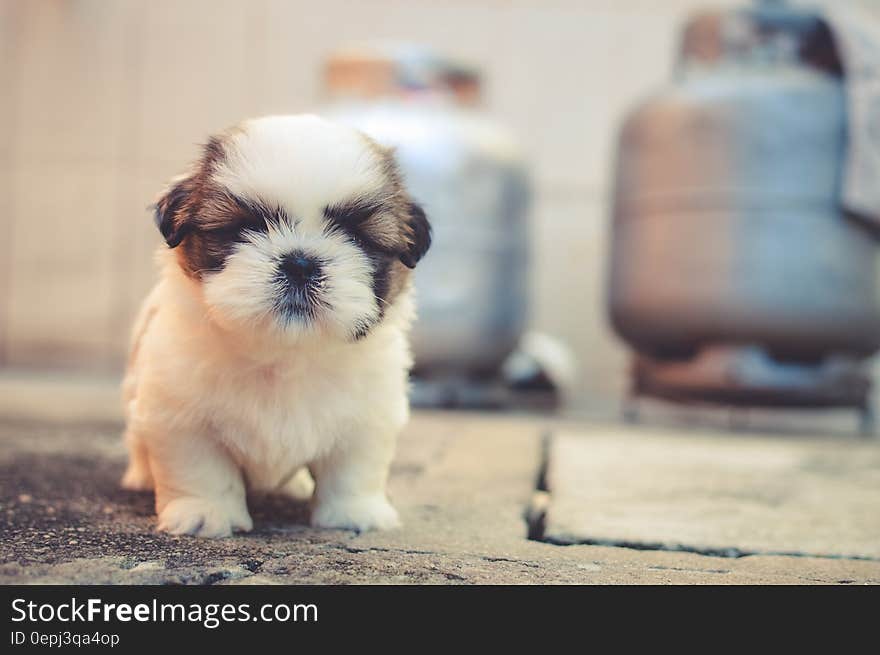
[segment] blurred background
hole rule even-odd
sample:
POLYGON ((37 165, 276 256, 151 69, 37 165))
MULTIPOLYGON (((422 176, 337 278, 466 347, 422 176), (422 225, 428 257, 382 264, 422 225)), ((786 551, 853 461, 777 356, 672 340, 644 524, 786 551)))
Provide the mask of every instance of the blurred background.
MULTIPOLYGON (((122 370, 131 318, 156 276, 151 259, 160 239, 147 208, 167 180, 185 167, 207 135, 245 118, 264 114, 327 111, 356 123, 378 125, 379 137, 401 146, 420 196, 443 193, 431 188, 431 164, 419 161, 419 146, 386 126, 400 120, 368 113, 392 97, 406 100, 410 114, 434 117, 437 135, 455 123, 461 148, 488 149, 507 200, 489 199, 495 233, 473 226, 473 239, 492 242, 498 232, 522 225, 522 238, 505 250, 475 251, 473 262, 501 255, 500 268, 479 269, 475 276, 496 276, 516 310, 475 321, 473 332, 492 341, 493 329, 514 333, 491 366, 464 372, 441 364, 421 367, 427 380, 437 371, 454 386, 467 379, 490 385, 495 378, 540 378, 534 371, 546 369, 568 412, 616 414, 631 385, 629 347, 612 331, 606 300, 615 188, 639 182, 627 177, 615 182, 619 129, 630 111, 673 80, 686 19, 698 10, 747 6, 742 2, 692 0, 371 0, 366 2, 270 0, 0 0, 0 339, 0 370, 16 373, 115 376, 122 370), (348 45, 366 43, 411 43, 407 49, 348 45), (391 67, 390 77, 375 77, 377 59, 391 67), (478 114, 472 135, 463 138, 461 125, 478 114), (350 82, 370 70, 370 89, 350 82)), ((457 283, 442 276, 450 242, 468 238, 467 220, 446 231, 456 212, 426 201, 441 246, 426 259, 422 296, 447 291, 457 283)), ((471 298, 478 312, 498 300, 490 285, 471 298)), ((486 350, 468 343, 454 356, 468 361, 486 350)), ((833 2, 880 13, 874 1, 833 2)), ((446 191, 471 169, 462 168, 444 181, 446 191)), ((440 309, 425 320, 441 320, 440 309)))

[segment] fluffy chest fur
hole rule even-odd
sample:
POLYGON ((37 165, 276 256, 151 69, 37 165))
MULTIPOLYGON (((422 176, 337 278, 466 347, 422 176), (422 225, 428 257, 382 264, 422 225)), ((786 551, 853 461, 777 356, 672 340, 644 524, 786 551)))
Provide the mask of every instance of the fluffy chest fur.
POLYGON ((379 328, 362 341, 331 343, 321 339, 305 340, 296 346, 246 342, 205 322, 175 295, 174 281, 164 281, 148 299, 147 304, 156 303, 153 312, 145 306, 144 313, 150 316, 130 366, 131 418, 147 430, 173 430, 183 440, 193 434, 220 442, 243 472, 250 487, 263 490, 276 488, 295 471, 341 445, 355 444, 364 435, 399 429, 407 420, 406 375, 410 360, 405 333, 411 306, 407 294, 379 328))

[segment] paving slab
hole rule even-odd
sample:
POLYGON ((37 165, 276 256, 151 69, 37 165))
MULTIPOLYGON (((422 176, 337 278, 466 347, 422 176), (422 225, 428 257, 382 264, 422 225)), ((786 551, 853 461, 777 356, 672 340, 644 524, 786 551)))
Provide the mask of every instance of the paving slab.
POLYGON ((548 450, 546 481, 550 497, 544 519, 544 538, 557 543, 625 544, 631 547, 691 551, 716 554, 782 554, 874 559, 880 560, 880 444, 875 440, 835 438, 831 439, 684 433, 659 429, 606 426, 554 434, 548 450))
POLYGON ((249 502, 255 522, 254 532, 218 541, 156 534, 152 494, 121 491, 117 484, 125 463, 119 426, 0 422, 0 583, 269 584, 585 584, 735 584, 880 583, 880 561, 756 555, 736 558, 706 556, 689 552, 649 551, 594 545, 561 546, 527 539, 526 513, 541 471, 542 447, 546 434, 558 431, 580 432, 584 425, 565 425, 555 420, 472 413, 417 413, 402 438, 390 481, 390 493, 403 518, 404 528, 380 534, 309 528, 307 505, 281 497, 252 498, 249 502))

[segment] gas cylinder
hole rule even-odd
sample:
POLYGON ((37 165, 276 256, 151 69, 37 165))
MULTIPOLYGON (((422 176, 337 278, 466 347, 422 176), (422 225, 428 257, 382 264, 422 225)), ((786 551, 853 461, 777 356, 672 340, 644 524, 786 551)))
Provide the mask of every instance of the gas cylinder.
POLYGON ((639 104, 626 117, 618 140, 607 307, 614 330, 636 351, 634 391, 684 399, 701 398, 750 404, 865 404, 868 380, 856 374, 864 360, 880 347, 880 291, 877 274, 877 248, 874 236, 841 208, 841 181, 847 141, 846 107, 840 67, 828 30, 818 15, 773 1, 745 8, 697 14, 686 26, 673 82, 639 104))

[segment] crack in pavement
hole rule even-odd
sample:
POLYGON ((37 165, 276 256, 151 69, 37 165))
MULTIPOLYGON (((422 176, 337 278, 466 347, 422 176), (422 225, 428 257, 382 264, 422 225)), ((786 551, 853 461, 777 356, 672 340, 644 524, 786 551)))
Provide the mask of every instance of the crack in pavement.
POLYGON ((880 558, 853 554, 834 554, 793 551, 748 550, 735 547, 721 547, 717 548, 692 546, 685 544, 670 544, 610 539, 590 538, 568 539, 543 536, 539 541, 558 546, 567 546, 586 545, 616 547, 645 551, 686 552, 705 556, 736 559, 754 556, 769 556, 826 559, 839 560, 879 562, 880 558))
POLYGON ((728 547, 703 547, 684 544, 676 544, 607 538, 554 537, 546 535, 546 519, 548 510, 552 502, 552 490, 549 483, 548 476, 553 435, 549 433, 544 435, 541 441, 539 464, 534 491, 523 515, 526 523, 527 539, 556 546, 574 546, 581 545, 623 548, 640 551, 685 552, 711 557, 737 559, 754 556, 769 556, 857 561, 880 562, 880 557, 852 554, 832 554, 795 551, 750 550, 732 546, 728 547))
MULTIPOLYGON (((371 546, 362 548, 340 544, 328 544, 325 546, 338 550, 342 550, 349 553, 354 554, 373 552, 418 555, 427 555, 439 557, 448 557, 450 553, 400 548, 371 546)), ((460 555, 464 557, 479 561, 511 563, 530 568, 540 568, 540 564, 526 560, 521 560, 503 557, 483 555, 475 553, 461 553, 460 555)))

